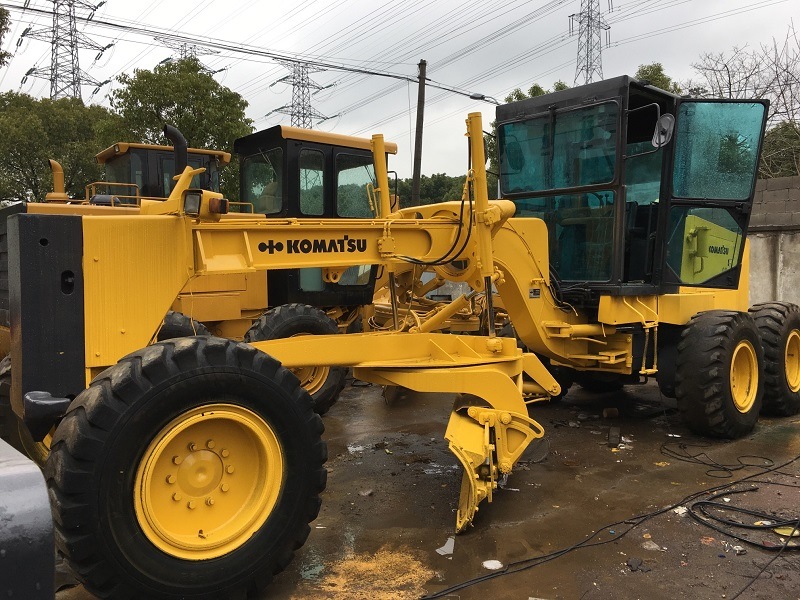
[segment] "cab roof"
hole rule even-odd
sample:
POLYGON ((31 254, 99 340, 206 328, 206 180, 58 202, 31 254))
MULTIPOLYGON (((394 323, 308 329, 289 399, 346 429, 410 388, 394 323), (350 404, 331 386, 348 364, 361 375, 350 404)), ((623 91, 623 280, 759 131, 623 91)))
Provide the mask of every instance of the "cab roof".
MULTIPOLYGON (((126 153, 132 149, 144 149, 173 152, 174 148, 170 146, 147 144, 138 143, 118 142, 102 151, 96 155, 96 159, 99 164, 103 164, 115 157, 126 153)), ((227 152, 217 150, 188 148, 188 154, 216 156, 219 160, 221 167, 227 165, 231 159, 231 154, 227 152)))
MULTIPOLYGON (((234 152, 240 153, 248 148, 279 139, 304 141, 336 146, 354 148, 366 150, 371 150, 371 139, 295 127, 282 125, 278 125, 237 139, 234 144, 234 152)), ((397 154, 397 144, 392 142, 385 142, 386 153, 397 154)))

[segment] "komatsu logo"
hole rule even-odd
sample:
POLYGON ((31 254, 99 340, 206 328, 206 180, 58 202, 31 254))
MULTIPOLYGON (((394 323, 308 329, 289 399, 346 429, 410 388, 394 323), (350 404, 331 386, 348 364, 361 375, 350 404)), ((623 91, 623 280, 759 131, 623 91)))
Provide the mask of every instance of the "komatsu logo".
POLYGON ((709 246, 709 252, 713 254, 728 255, 729 253, 729 248, 725 246, 709 246))
POLYGON ((270 240, 266 243, 259 244, 261 251, 268 251, 269 254, 286 251, 289 254, 330 253, 348 253, 365 252, 367 248, 367 240, 364 238, 350 238, 347 234, 341 238, 327 239, 310 239, 306 238, 298 239, 287 239, 285 245, 283 242, 270 240))

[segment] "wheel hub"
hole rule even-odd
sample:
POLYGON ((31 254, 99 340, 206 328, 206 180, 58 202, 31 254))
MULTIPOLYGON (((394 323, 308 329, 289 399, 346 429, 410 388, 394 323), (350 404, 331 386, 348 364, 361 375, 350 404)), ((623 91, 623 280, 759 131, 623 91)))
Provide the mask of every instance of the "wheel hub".
POLYGON ((224 555, 247 541, 267 519, 277 501, 284 474, 282 451, 272 428, 257 414, 243 407, 230 404, 215 404, 192 409, 174 419, 157 434, 145 451, 137 470, 134 492, 134 506, 137 520, 147 538, 157 547, 169 555, 192 560, 204 560, 224 555))
POLYGON ((794 393, 800 391, 800 331, 793 329, 789 334, 785 349, 785 371, 788 388, 794 393))
POLYGON ((752 408, 756 398, 758 387, 758 370, 757 359, 754 347, 748 340, 742 340, 737 345, 732 355, 730 373, 730 386, 732 399, 737 410, 743 414, 748 412, 752 408))

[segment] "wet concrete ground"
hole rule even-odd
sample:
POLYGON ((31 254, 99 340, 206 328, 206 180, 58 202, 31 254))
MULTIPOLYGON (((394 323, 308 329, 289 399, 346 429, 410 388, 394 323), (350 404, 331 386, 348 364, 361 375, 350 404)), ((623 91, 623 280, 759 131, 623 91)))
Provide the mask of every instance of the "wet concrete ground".
MULTIPOLYGON (((759 488, 743 493, 726 492, 719 502, 800 519, 800 459, 774 472, 766 472, 765 464, 779 465, 800 456, 800 418, 762 419, 753 434, 732 443, 695 438, 682 424, 672 401, 662 401, 655 385, 630 386, 618 394, 590 395, 575 386, 561 403, 533 405, 530 414, 546 428, 545 438, 532 444, 492 504, 483 503, 471 531, 455 537, 451 555, 436 553, 452 535, 461 474, 442 437, 453 399, 451 395, 406 393, 387 405, 378 387, 348 387, 325 418, 329 477, 320 514, 304 547, 263 597, 282 599, 408 599, 441 593, 441 598, 476 599, 707 599, 734 598, 766 566, 763 574, 738 598, 800 599, 800 550, 768 551, 736 540, 670 510, 637 524, 622 521, 674 505, 690 494, 752 476, 734 489, 759 488), (484 561, 495 561, 513 572, 449 592, 450 587, 502 571, 486 569, 484 561), (735 468, 732 472, 677 459, 670 450, 735 468), (620 427, 623 447, 613 450, 606 444, 610 427, 620 427), (579 543, 588 537, 593 546, 575 549, 544 563, 541 558, 579 543), (602 410, 611 407, 620 409, 618 418, 603 419, 602 410), (735 552, 733 545, 744 547, 745 554, 735 552)), ((780 545, 781 538, 770 531, 738 530, 753 539, 780 545)), ((57 600, 74 600, 90 598, 80 587, 59 592, 57 600)), ((757 517, 737 515, 751 524, 757 517)))

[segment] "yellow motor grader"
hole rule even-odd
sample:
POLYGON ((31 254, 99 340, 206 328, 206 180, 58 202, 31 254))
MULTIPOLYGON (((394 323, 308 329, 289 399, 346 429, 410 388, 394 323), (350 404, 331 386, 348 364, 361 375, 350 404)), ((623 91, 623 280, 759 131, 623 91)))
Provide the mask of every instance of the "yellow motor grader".
POLYGON ((190 187, 198 169, 185 168, 166 202, 142 201, 139 215, 73 215, 15 214, 8 222, 12 373, 11 406, 36 437, 58 423, 45 467, 59 548, 89 590, 106 598, 240 598, 266 585, 306 540, 326 482, 322 420, 289 368, 352 367, 357 378, 378 384, 457 394, 444 437, 463 469, 455 530, 465 530, 531 441, 545 432, 529 414, 529 403, 557 396, 562 390, 554 374, 563 369, 601 381, 657 376, 664 389, 672 387, 692 429, 731 438, 751 431, 762 407, 784 414, 798 411, 800 325, 797 306, 775 303, 748 311, 746 232, 766 114, 765 102, 687 100, 625 77, 498 108, 502 200, 488 201, 481 115, 474 112, 467 120, 470 164, 462 200, 391 211, 382 136, 372 137, 379 217, 349 219, 237 216, 220 193, 190 187), (368 265, 385 269, 392 290, 403 271, 432 269, 447 280, 468 283, 470 291, 402 331, 396 294, 390 298, 393 330, 347 335, 303 336, 246 343, 211 336, 155 341, 163 316, 180 292, 197 277, 315 267, 325 282, 339 282, 349 268, 368 265), (521 342, 496 335, 493 318, 486 319, 487 336, 435 333, 478 296, 492 316, 495 288, 521 342))
MULTIPOLYGON (((371 304, 378 269, 368 266, 354 266, 336 282, 323 281, 320 268, 290 269, 195 276, 172 302, 156 337, 160 340, 197 334, 252 341, 297 335, 328 334, 347 329, 355 323, 360 307, 371 304)), ((236 140, 234 150, 240 161, 241 201, 232 203, 230 218, 299 217, 307 216, 348 219, 374 215, 377 208, 368 195, 367 185, 375 182, 370 139, 276 125, 236 140)), ((165 127, 165 135, 174 146, 119 142, 96 154, 96 161, 104 166, 105 180, 87 184, 83 198, 72 198, 65 192, 63 167, 56 161, 50 161, 55 187, 42 202, 18 203, 0 210, 0 256, 5 251, 6 216, 17 213, 89 215, 120 214, 139 215, 142 202, 164 201, 174 185, 173 176, 187 165, 202 172, 195 175, 191 186, 219 192, 220 170, 231 162, 231 153, 216 150, 188 148, 185 138, 176 128, 165 127)), ((46 460, 50 436, 41 443, 35 442, 26 427, 9 413, 10 362, 9 301, 6 265, 0 260, 0 357, 8 357, 0 362, 0 437, 41 464, 46 460)), ((318 367, 294 370, 305 388, 312 394, 317 412, 323 414, 333 405, 345 383, 346 368, 318 367)), ((385 143, 386 153, 397 153, 396 144, 385 143)))

